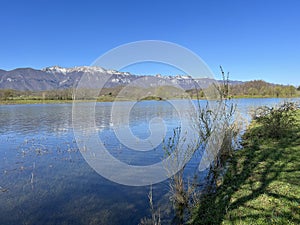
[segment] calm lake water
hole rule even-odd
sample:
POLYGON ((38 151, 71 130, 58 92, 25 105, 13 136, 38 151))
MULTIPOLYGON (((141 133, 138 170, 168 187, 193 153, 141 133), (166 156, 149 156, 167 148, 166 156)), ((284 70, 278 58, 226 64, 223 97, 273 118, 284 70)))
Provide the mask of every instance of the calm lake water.
MULTIPOLYGON (((130 187, 114 183, 100 176, 86 163, 77 147, 72 128, 72 104, 41 104, 37 105, 8 105, 0 106, 0 225, 13 224, 103 224, 107 225, 122 224, 138 224, 141 218, 150 216, 148 199, 149 187, 130 187)), ((164 156, 161 144, 147 155, 137 153, 133 153, 125 146, 119 143, 112 129, 113 125, 110 117, 111 103, 97 103, 96 110, 96 122, 99 132, 99 137, 115 157, 125 162, 138 165, 151 164, 160 160, 164 156)), ((168 136, 172 136, 172 130, 180 125, 178 115, 171 105, 163 101, 143 101, 137 103, 130 117, 130 128, 135 135, 141 138, 146 138, 150 132, 148 126, 149 122, 154 116, 159 114, 165 121, 168 136)), ((153 185, 153 199, 156 207, 161 209, 165 223, 172 217, 172 209, 167 206, 168 200, 168 181, 153 185)), ((236 101, 238 109, 245 118, 250 119, 248 112, 261 105, 273 105, 284 101, 284 99, 237 99, 236 101)), ((198 167, 194 158, 188 166, 190 170, 198 167)))

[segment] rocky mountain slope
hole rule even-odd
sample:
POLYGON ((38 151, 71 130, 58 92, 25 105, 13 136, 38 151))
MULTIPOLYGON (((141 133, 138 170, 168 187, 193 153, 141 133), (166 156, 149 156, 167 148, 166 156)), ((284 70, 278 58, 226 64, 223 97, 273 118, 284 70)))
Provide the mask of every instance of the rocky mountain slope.
MULTIPOLYGON (((65 68, 57 66, 52 67, 48 67, 41 70, 29 68, 20 68, 9 71, 0 70, 0 89, 10 89, 26 91, 37 91, 61 89, 65 89, 75 87, 84 73, 96 73, 109 75, 111 77, 104 86, 109 88, 119 86, 126 86, 142 76, 138 75, 134 75, 127 72, 121 72, 113 70, 107 70, 100 67, 92 67, 86 66, 70 68, 65 68)), ((179 75, 175 76, 164 76, 156 75, 158 82, 177 84, 186 90, 195 88, 195 84, 199 85, 201 88, 205 88, 212 84, 215 80, 207 78, 192 79, 192 77, 179 75)), ((238 81, 231 81, 231 83, 236 84, 243 83, 238 81)), ((144 75, 141 77, 146 77, 150 75, 144 75)))

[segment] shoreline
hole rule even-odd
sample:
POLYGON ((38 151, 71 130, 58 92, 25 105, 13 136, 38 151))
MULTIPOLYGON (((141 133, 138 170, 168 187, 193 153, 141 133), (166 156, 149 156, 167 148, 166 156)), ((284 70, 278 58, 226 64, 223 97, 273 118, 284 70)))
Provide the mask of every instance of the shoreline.
POLYGON ((216 192, 204 197, 194 210, 191 224, 294 224, 298 224, 300 220, 300 182, 298 179, 299 175, 300 149, 300 111, 298 110, 296 117, 296 126, 288 130, 288 135, 276 139, 267 137, 261 132, 264 128, 260 123, 252 122, 243 137, 242 148, 234 153, 233 157, 229 162, 229 166, 223 178, 222 182, 217 188, 216 192))
MULTIPOLYGON (((15 105, 36 104, 72 104, 74 100, 42 100, 38 99, 34 100, 30 99, 26 100, 26 99, 15 99, 11 100, 0 100, 0 106, 3 105, 15 105)), ((266 99, 283 99, 296 98, 300 98, 300 96, 285 97, 265 96, 240 96, 236 97, 229 98, 230 100, 239 99, 257 99, 261 98, 266 99)), ((153 97, 155 98, 148 98, 139 100, 135 99, 126 99, 120 101, 164 101, 164 99, 153 97)), ((96 102, 114 102, 114 98, 111 97, 109 98, 98 99, 96 102)), ((84 102, 94 102, 94 100, 81 100, 84 102)), ((173 98, 171 99, 165 99, 168 100, 179 100, 182 98, 173 98)), ((199 98, 199 100, 208 100, 205 98, 199 98)), ((191 98, 191 100, 197 100, 197 98, 191 98)))

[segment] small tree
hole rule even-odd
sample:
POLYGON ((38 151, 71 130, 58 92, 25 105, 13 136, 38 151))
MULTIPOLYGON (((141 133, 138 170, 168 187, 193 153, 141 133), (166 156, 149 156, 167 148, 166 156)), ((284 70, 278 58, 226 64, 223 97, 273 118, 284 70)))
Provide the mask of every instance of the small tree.
POLYGON ((5 89, 3 95, 4 100, 8 100, 14 96, 14 90, 9 89, 5 89))

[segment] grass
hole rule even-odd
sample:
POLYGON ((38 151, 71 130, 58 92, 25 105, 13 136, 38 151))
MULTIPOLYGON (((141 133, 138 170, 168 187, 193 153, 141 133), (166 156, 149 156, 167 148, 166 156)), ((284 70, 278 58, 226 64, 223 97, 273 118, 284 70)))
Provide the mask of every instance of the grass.
POLYGON ((8 105, 25 104, 49 104, 66 103, 71 103, 74 101, 70 100, 47 100, 29 99, 13 99, 9 100, 0 100, 0 105, 8 105))
MULTIPOLYGON (((0 99, 0 105, 24 104, 49 104, 54 103, 52 104, 63 103, 72 103, 73 100, 55 100, 47 99, 43 100, 42 98, 33 99, 35 98, 19 98, 15 97, 17 98, 10 98, 6 100, 2 99, 0 99)), ((145 100, 154 100, 159 101, 163 99, 164 98, 153 96, 148 96, 144 98, 140 99, 138 99, 133 95, 123 99, 120 97, 118 97, 117 101, 133 101, 140 100, 138 101, 145 100)), ((267 96, 257 95, 236 95, 230 97, 234 99, 251 98, 288 98, 286 97, 267 96)), ((116 97, 115 93, 111 95, 107 94, 105 95, 101 95, 97 98, 97 102, 112 102, 116 101, 116 97)), ((187 96, 169 96, 165 99, 186 99, 187 96)), ((196 95, 192 95, 191 98, 192 99, 208 100, 207 99, 204 95, 204 97, 200 97, 196 95)), ((293 96, 294 97, 299 97, 298 93, 297 95, 293 96)))
POLYGON ((287 96, 282 96, 278 97, 274 95, 235 95, 231 97, 235 99, 246 98, 288 98, 299 97, 298 95, 290 96, 291 97, 287 96))
MULTIPOLYGON (((0 100, 0 105, 7 105, 26 104, 54 104, 71 103, 74 101, 72 100, 52 100, 32 99, 10 99, 8 100, 0 100)), ((113 96, 101 96, 97 98, 97 102, 112 102, 116 101, 116 98, 113 96)), ((149 97, 144 98, 137 101, 151 100, 161 101, 162 99, 158 97, 153 96, 149 96, 149 97)), ((128 98, 123 98, 125 99, 118 98, 117 101, 136 101, 138 100, 133 98, 132 99, 128 98)), ((96 100, 81 100, 85 102, 89 101, 92 102, 96 100)))
POLYGON ((191 221, 192 224, 300 224, 300 112, 297 115, 297 125, 289 130, 287 136, 280 139, 269 139, 261 135, 260 129, 264 128, 254 123, 247 131, 244 137, 243 145, 243 149, 236 152, 229 165, 228 169, 223 179, 223 183, 218 188, 216 192, 203 197, 202 202, 197 207, 191 221))

